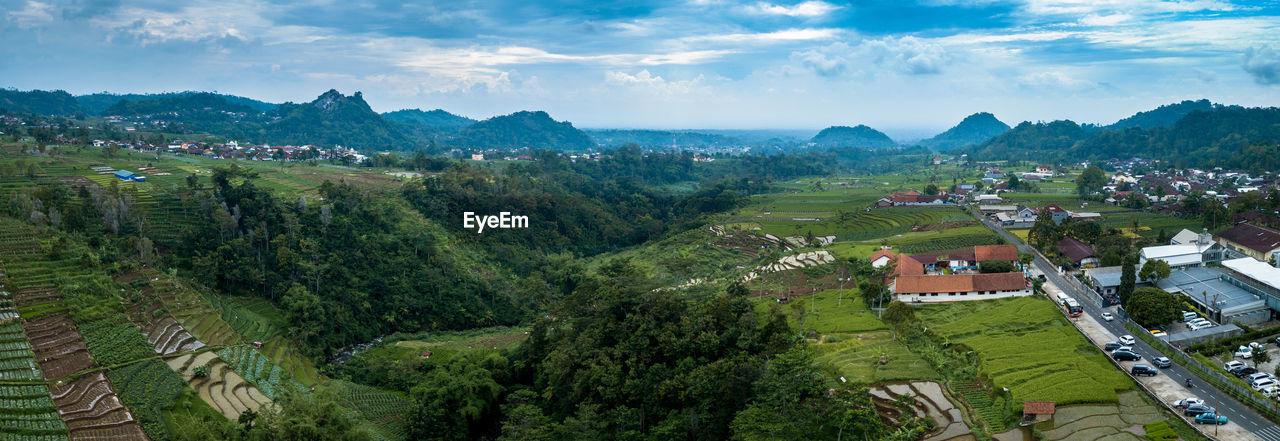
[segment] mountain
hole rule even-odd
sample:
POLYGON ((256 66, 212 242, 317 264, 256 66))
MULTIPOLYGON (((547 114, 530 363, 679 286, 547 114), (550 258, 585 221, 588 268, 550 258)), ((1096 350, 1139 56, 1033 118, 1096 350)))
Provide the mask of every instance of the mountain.
POLYGON ((613 147, 629 144, 634 144, 644 147, 704 147, 741 145, 742 141, 736 138, 722 135, 702 133, 694 131, 675 131, 628 129, 597 129, 585 131, 602 146, 613 147))
POLYGON ((556 122, 544 111, 522 111, 507 115, 494 117, 462 128, 454 143, 465 147, 502 148, 517 148, 526 147, 538 149, 573 150, 584 150, 597 146, 591 137, 568 122, 556 122))
POLYGON ((992 113, 980 112, 968 116, 955 126, 940 134, 920 142, 920 144, 939 150, 947 150, 982 143, 1009 130, 1010 126, 998 120, 992 113))
POLYGON ((250 107, 230 102, 221 95, 209 93, 173 95, 136 101, 120 100, 114 105, 101 111, 102 115, 131 116, 141 116, 166 113, 179 115, 209 112, 221 112, 246 114, 255 114, 260 112, 250 107))
POLYGON ((367 149, 409 148, 417 143, 399 127, 372 110, 358 91, 349 97, 331 89, 309 103, 297 104, 286 102, 267 114, 270 119, 263 127, 266 142, 277 144, 313 144, 325 146, 339 145, 350 148, 367 149))
POLYGON ((822 130, 809 141, 815 144, 824 147, 848 147, 871 148, 881 148, 897 146, 895 142, 883 133, 864 125, 859 125, 855 127, 841 126, 833 126, 822 130))
POLYGON ((1222 105, 1215 104, 1206 99, 1202 99, 1197 101, 1185 100, 1179 103, 1164 105, 1149 111, 1139 112, 1132 116, 1120 120, 1106 128, 1119 130, 1132 127, 1147 128, 1171 126, 1188 114, 1197 110, 1211 110, 1222 108, 1222 105))
POLYGON ((154 94, 115 94, 106 92, 76 96, 75 98, 87 114, 101 115, 107 109, 118 104, 122 101, 131 102, 147 101, 164 99, 185 97, 193 95, 212 95, 220 97, 229 103, 250 108, 258 112, 266 112, 275 108, 276 104, 269 103, 249 98, 232 95, 193 91, 185 91, 183 92, 170 92, 154 94))
POLYGON ((21 112, 48 115, 73 115, 83 110, 72 95, 62 90, 50 91, 35 90, 23 91, 8 89, 0 89, 0 110, 11 112, 21 112))
POLYGON ((1018 159, 1023 160, 1039 160, 1047 162, 1049 158, 1059 158, 1077 142, 1088 138, 1091 132, 1070 120, 1060 120, 1047 123, 1040 122, 1036 123, 1024 122, 980 144, 964 149, 976 160, 1018 159))
POLYGON ((386 119, 404 124, 421 126, 435 130, 455 130, 476 123, 476 120, 458 115, 439 109, 428 111, 423 111, 419 109, 405 109, 381 114, 386 119))

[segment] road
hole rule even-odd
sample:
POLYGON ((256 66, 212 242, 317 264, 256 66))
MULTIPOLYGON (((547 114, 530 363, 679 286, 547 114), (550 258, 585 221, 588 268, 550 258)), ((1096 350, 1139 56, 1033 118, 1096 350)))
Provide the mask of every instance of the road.
MULTIPOLYGON (((1252 409, 1220 390, 1204 382, 1182 366, 1175 364, 1169 368, 1161 369, 1161 373, 1180 383, 1189 378, 1193 381, 1193 387, 1187 391, 1187 395, 1193 395, 1203 400, 1231 421, 1235 422, 1265 441, 1280 441, 1280 427, 1266 419, 1252 409)), ((1009 242, 1016 245, 1020 252, 1035 254, 1034 267, 1052 283, 1074 298, 1078 299, 1085 312, 1083 319, 1092 320, 1116 336, 1131 334, 1123 325, 1123 319, 1118 317, 1112 321, 1098 320, 1102 312, 1114 312, 1114 307, 1103 308, 1097 302, 1093 294, 1082 292, 1075 284, 1067 282, 1054 265, 1038 253, 1030 246, 998 226, 992 221, 969 207, 970 211, 989 228, 997 232, 1009 242)), ((1141 339, 1137 339, 1135 349, 1147 361, 1162 354, 1141 339)))

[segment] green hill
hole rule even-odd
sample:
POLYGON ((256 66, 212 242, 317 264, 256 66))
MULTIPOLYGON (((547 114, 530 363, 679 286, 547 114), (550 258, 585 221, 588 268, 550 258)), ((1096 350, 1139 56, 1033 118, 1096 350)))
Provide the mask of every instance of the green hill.
POLYGON ((550 149, 568 151, 588 149, 597 146, 592 138, 566 121, 558 122, 554 120, 544 111, 522 111, 508 115, 491 118, 463 128, 454 143, 466 147, 501 148, 516 148, 527 147, 537 149, 550 149))
POLYGON ((105 110, 118 104, 122 101, 133 102, 156 100, 171 98, 177 98, 194 95, 216 95, 229 103, 247 107, 259 112, 266 112, 275 108, 276 104, 261 101, 249 98, 232 95, 194 91, 185 91, 183 92, 171 92, 152 94, 117 94, 104 92, 92 94, 75 96, 75 99, 87 114, 103 114, 105 110))
POLYGON ((834 126, 824 129, 812 138, 811 142, 819 146, 828 147, 884 148, 897 146, 895 142, 883 133, 865 125, 859 125, 854 127, 842 126, 834 126))
POLYGON ((8 89, 0 89, 0 110, 10 112, 20 112, 50 115, 72 115, 83 110, 72 95, 62 90, 48 91, 37 90, 23 91, 8 89))
POLYGON ((1132 127, 1149 128, 1171 126, 1188 114, 1197 110, 1211 110, 1222 108, 1222 105, 1215 104, 1206 99, 1202 99, 1197 101, 1185 100, 1179 103, 1164 105, 1152 110, 1140 112, 1118 121, 1106 128, 1119 130, 1132 127))
POLYGON ((602 146, 614 147, 629 144, 634 144, 646 147, 665 147, 674 145, 678 147, 697 147, 741 145, 742 141, 734 137, 690 131, 643 130, 629 129, 600 129, 585 131, 602 146))
POLYGON ((1087 138, 1090 132, 1071 120, 1060 120, 1047 123, 1040 122, 1034 123, 1024 121, 1015 127, 980 144, 969 148, 968 151, 975 160, 1014 159, 1034 160, 1060 157, 1077 142, 1087 138))
POLYGON ((416 142, 400 128, 373 111, 363 99, 361 91, 347 97, 331 89, 312 102, 303 104, 285 103, 266 115, 270 120, 262 126, 262 136, 266 142, 274 144, 312 144, 324 146, 340 145, 348 148, 365 149, 399 149, 412 147, 416 142))
POLYGON ((413 126, 419 126, 433 130, 444 131, 452 131, 476 123, 476 120, 458 115, 439 109, 428 111, 417 109, 405 109, 381 114, 385 119, 413 126))
POLYGON ((102 115, 139 116, 158 114, 175 114, 179 116, 212 112, 216 113, 220 112, 237 113, 248 115, 259 113, 254 109, 244 105, 232 103, 220 95, 209 93, 197 93, 193 94, 177 95, 137 101, 121 100, 114 105, 102 111, 102 115))
POLYGON ((938 150, 947 150, 981 143, 1009 130, 1010 126, 998 120, 992 113, 980 112, 968 116, 955 126, 940 134, 919 143, 938 150))

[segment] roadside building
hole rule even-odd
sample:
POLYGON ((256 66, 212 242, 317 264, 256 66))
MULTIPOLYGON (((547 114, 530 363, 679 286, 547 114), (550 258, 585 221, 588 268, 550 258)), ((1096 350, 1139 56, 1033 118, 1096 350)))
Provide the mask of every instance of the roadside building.
POLYGON ((1246 223, 1240 224, 1220 233, 1216 236, 1217 242, 1227 249, 1238 252, 1260 261, 1267 261, 1274 251, 1280 251, 1280 231, 1255 225, 1246 223))
POLYGON ((1000 298, 1031 295, 1031 286, 1023 272, 1008 273, 933 275, 911 276, 899 276, 890 289, 901 302, 943 302, 1000 298))
POLYGON ((1248 325, 1258 324, 1270 320, 1272 313, 1261 295, 1253 293, 1241 287, 1238 281, 1234 281, 1232 275, 1219 268, 1193 268, 1171 273, 1170 277, 1156 282, 1156 286, 1170 293, 1186 295, 1198 308, 1211 316, 1216 322, 1223 323, 1237 322, 1248 325))
POLYGON ((1057 249, 1061 255, 1071 260, 1076 267, 1081 267, 1088 268, 1097 266, 1101 261, 1095 256, 1094 249, 1089 245, 1069 236, 1065 236, 1057 245, 1057 249))

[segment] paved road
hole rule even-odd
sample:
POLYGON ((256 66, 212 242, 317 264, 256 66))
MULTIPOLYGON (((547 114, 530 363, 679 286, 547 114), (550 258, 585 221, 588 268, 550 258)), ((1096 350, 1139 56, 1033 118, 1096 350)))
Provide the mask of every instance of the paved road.
MULTIPOLYGON (((1192 379, 1193 387, 1189 389, 1187 395, 1193 395, 1201 399, 1227 417, 1265 441, 1280 441, 1280 427, 1266 419, 1252 409, 1218 389, 1206 383, 1180 365, 1175 364, 1169 368, 1161 369, 1162 373, 1178 382, 1183 382, 1188 378, 1192 379)), ((1092 294, 1083 292, 1075 284, 1067 282, 1064 276, 1057 271, 1057 267, 1019 239, 996 225, 980 213, 973 212, 982 222, 1005 238, 1009 243, 1016 244, 1020 252, 1031 253, 1036 256, 1033 265, 1038 272, 1046 275, 1047 279, 1066 293, 1079 300, 1086 314, 1081 319, 1095 320, 1102 327, 1117 336, 1131 333, 1123 325, 1123 320, 1118 318, 1110 322, 1099 320, 1101 312, 1114 312, 1115 307, 1102 308, 1092 294)), ((1135 349, 1146 361, 1162 355, 1143 340, 1137 339, 1135 349)))

